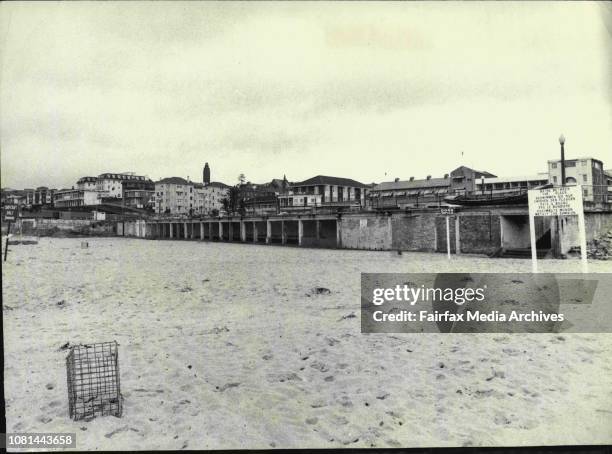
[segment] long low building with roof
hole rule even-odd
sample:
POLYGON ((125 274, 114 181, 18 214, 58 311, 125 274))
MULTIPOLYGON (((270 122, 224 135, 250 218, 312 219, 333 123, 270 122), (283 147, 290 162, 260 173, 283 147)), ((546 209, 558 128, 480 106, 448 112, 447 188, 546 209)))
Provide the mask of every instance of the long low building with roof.
POLYGON ((383 182, 372 188, 369 193, 369 204, 372 209, 401 209, 411 207, 423 207, 431 205, 445 205, 444 198, 453 195, 473 192, 479 179, 492 177, 496 176, 488 172, 475 170, 465 166, 461 166, 440 178, 433 178, 429 175, 424 179, 416 179, 412 177, 408 180, 401 180, 397 178, 393 181, 383 182))

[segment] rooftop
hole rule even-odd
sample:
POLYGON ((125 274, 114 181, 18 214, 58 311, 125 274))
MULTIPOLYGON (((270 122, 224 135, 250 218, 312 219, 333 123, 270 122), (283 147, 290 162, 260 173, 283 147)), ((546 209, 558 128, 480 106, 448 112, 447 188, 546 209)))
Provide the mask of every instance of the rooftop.
POLYGON ((85 177, 81 177, 77 182, 77 183, 88 182, 96 182, 98 178, 99 177, 89 176, 83 176, 85 177))
MULTIPOLYGON (((548 172, 541 172, 536 174, 515 176, 503 177, 485 178, 484 180, 485 184, 490 183, 517 182, 530 181, 535 181, 548 180, 548 172)), ((480 178, 476 182, 478 185, 480 182, 480 178)))
POLYGON ((300 182, 293 183, 290 185, 294 187, 299 186, 326 185, 333 185, 355 187, 362 188, 366 188, 366 185, 357 181, 350 179, 346 178, 327 176, 319 175, 300 182))
POLYGON ((411 180, 406 180, 387 182, 383 182, 371 189, 374 191, 397 190, 404 189, 433 188, 438 187, 446 187, 450 186, 450 178, 430 178, 432 179, 411 180))
POLYGON ((496 175, 486 171, 481 171, 473 169, 469 167, 465 166, 462 165, 452 171, 451 172, 451 176, 455 176, 453 174, 461 173, 462 172, 466 170, 469 172, 473 172, 475 178, 479 178, 482 176, 486 177, 484 178, 489 178, 496 177, 496 175))
POLYGON ((211 182, 205 186, 210 186, 222 188, 229 188, 230 186, 225 184, 221 182, 211 182))
MULTIPOLYGON (((584 157, 569 158, 565 158, 565 162, 569 161, 588 160, 592 160, 597 161, 601 163, 603 163, 601 160, 590 156, 582 156, 584 157)), ((549 163, 557 163, 561 161, 560 157, 559 159, 553 159, 546 161, 549 163)))
POLYGON ((156 184, 168 184, 185 185, 189 185, 193 183, 191 183, 185 179, 180 177, 167 177, 156 182, 156 184))

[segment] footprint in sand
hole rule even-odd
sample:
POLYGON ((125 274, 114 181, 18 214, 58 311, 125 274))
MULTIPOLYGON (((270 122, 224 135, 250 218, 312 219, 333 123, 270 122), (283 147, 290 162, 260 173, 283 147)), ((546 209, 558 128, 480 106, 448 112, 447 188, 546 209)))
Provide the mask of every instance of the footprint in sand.
POLYGON ((506 416, 502 414, 497 414, 494 419, 494 423, 497 425, 509 425, 511 424, 511 420, 506 417, 506 416))
POLYGON ((325 364, 318 361, 314 361, 310 366, 312 368, 320 371, 321 372, 326 372, 329 370, 327 366, 325 364))
POLYGON ((317 400, 311 404, 311 408, 319 408, 327 406, 327 404, 325 401, 321 400, 317 400))
POLYGON ((215 389, 219 392, 223 392, 228 389, 231 388, 237 387, 241 384, 239 383, 227 383, 227 384, 220 386, 216 386, 215 389))

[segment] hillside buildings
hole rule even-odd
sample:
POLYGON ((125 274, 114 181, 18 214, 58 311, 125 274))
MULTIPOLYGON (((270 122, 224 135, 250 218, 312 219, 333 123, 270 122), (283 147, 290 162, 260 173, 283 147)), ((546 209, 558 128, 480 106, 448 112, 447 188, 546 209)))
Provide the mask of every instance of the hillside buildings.
POLYGON ((612 202, 612 171, 604 169, 603 161, 592 157, 565 159, 565 181, 562 181, 561 159, 548 160, 546 171, 527 175, 499 177, 491 173, 461 166, 438 178, 427 177, 423 179, 408 178, 367 185, 348 178, 321 175, 299 182, 289 183, 286 177, 259 184, 244 181, 233 187, 220 182, 211 181, 211 168, 207 162, 202 168, 202 182, 194 182, 178 177, 166 178, 156 182, 134 172, 108 173, 80 178, 72 189, 57 190, 42 186, 35 189, 18 190, 2 188, 2 202, 23 205, 26 212, 36 212, 53 205, 59 210, 102 205, 101 209, 127 209, 137 215, 148 209, 159 215, 200 216, 213 216, 229 214, 262 215, 302 212, 333 212, 375 210, 400 210, 472 203, 474 199, 485 203, 487 199, 518 204, 527 190, 547 185, 581 185, 585 204, 598 205, 598 209, 609 209, 612 202), (224 199, 231 200, 230 214, 224 211, 224 199))
POLYGON ((139 176, 132 172, 123 173, 104 173, 96 177, 92 176, 84 176, 77 181, 76 188, 59 190, 55 193, 53 203, 55 207, 60 209, 78 207, 82 207, 105 204, 136 208, 145 208, 151 205, 154 188, 153 182, 145 176, 139 176))

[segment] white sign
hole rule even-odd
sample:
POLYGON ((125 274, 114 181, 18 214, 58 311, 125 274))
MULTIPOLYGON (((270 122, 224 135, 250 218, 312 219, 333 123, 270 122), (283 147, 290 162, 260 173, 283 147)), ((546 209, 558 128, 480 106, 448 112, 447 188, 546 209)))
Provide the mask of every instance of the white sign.
POLYGON ((452 208, 440 208, 440 213, 444 215, 453 215, 454 213, 454 208, 450 207, 452 208))
POLYGON ((93 220, 99 220, 101 221, 106 219, 106 214, 105 212, 101 212, 94 210, 92 212, 93 216, 93 220))
POLYGON ((532 269, 534 273, 537 273, 537 258, 535 224, 534 218, 537 216, 578 216, 578 224, 580 240, 582 271, 586 273, 587 269, 586 235, 583 204, 582 190, 582 186, 563 186, 540 190, 528 190, 528 196, 530 231, 531 241, 532 269))
POLYGON ((4 217, 6 221, 15 221, 17 216, 18 206, 16 205, 5 205, 4 210, 4 217))
POLYGON ((582 194, 580 186, 565 186, 539 190, 532 190, 528 191, 529 212, 531 216, 568 216, 577 215, 583 212, 582 194))

